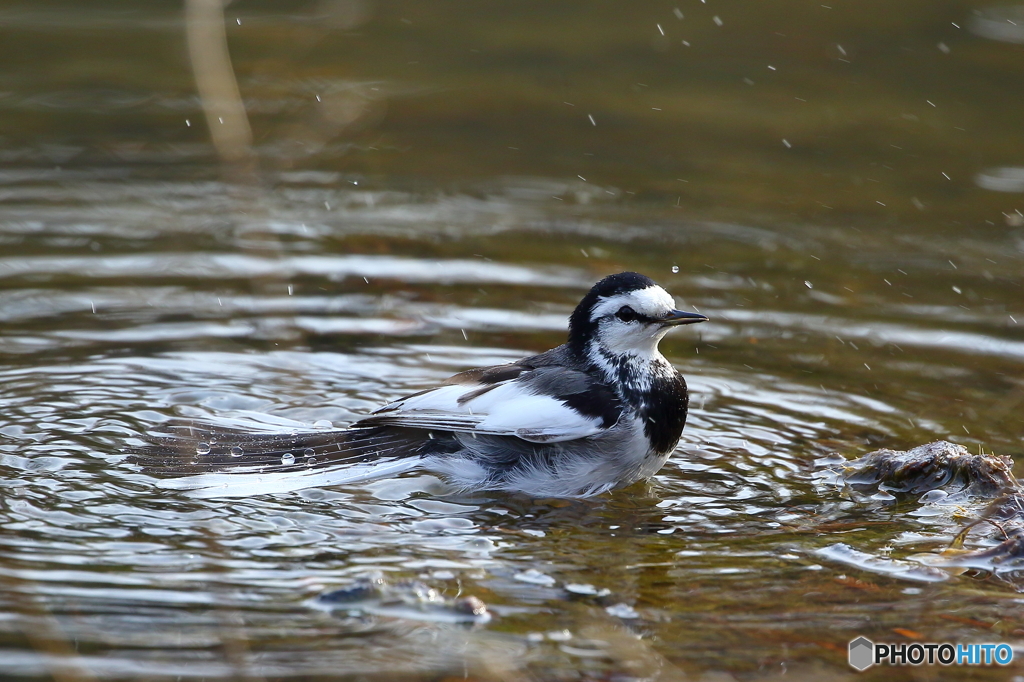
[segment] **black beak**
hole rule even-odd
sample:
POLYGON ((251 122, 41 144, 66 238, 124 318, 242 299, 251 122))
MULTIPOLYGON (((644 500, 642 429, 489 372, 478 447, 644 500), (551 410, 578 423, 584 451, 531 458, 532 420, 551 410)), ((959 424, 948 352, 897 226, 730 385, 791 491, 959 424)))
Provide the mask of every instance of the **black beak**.
POLYGON ((663 324, 671 326, 675 326, 698 323, 707 321, 710 319, 704 315, 696 313, 692 313, 679 310, 672 310, 667 314, 663 320, 663 324))

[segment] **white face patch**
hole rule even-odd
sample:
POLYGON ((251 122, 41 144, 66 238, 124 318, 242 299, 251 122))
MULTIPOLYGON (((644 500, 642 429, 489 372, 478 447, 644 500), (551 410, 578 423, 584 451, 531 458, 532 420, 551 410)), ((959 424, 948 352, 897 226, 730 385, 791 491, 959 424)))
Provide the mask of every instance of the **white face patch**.
POLYGON ((641 315, 658 318, 663 317, 676 306, 671 295, 659 286, 655 285, 642 289, 601 299, 591 312, 591 319, 597 323, 598 327, 596 339, 600 346, 616 355, 629 355, 652 359, 660 356, 657 346, 662 337, 671 329, 661 325, 638 322, 624 322, 614 315, 624 306, 628 306, 641 315))
POLYGON ((676 306, 673 297, 660 286, 654 285, 646 288, 606 298, 601 299, 591 312, 591 320, 596 321, 603 317, 612 315, 624 306, 628 306, 638 313, 653 317, 662 317, 676 306))

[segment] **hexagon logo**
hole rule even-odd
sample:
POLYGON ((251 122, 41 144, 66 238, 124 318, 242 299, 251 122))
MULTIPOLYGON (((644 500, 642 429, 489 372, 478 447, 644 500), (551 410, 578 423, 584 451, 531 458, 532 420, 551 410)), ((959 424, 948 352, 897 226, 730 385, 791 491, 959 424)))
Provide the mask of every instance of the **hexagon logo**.
POLYGON ((863 671, 874 664, 874 643, 870 640, 861 636, 849 642, 848 653, 848 660, 850 665, 858 671, 863 671))

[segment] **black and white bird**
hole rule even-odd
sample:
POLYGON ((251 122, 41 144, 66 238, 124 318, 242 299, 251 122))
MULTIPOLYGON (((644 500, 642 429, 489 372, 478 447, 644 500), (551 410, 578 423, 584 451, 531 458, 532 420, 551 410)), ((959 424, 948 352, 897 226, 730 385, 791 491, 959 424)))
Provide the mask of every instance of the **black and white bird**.
MULTIPOLYGON (((231 464, 231 470, 163 481, 165 487, 191 490, 194 497, 231 497, 369 480, 418 469, 437 474, 459 491, 508 491, 539 497, 584 497, 596 495, 651 477, 664 465, 680 439, 687 415, 688 395, 685 380, 659 352, 658 343, 673 327, 707 321, 704 315, 676 310, 673 298, 650 278, 631 271, 602 278, 584 297, 569 318, 568 343, 514 363, 470 370, 454 375, 439 386, 391 402, 346 429, 311 434, 220 434, 216 446, 202 443, 199 451, 213 464, 231 464)), ((135 451, 135 462, 153 464, 157 445, 135 451)), ((181 447, 185 434, 179 433, 163 440, 181 447)), ((193 451, 196 427, 191 426, 193 451)))

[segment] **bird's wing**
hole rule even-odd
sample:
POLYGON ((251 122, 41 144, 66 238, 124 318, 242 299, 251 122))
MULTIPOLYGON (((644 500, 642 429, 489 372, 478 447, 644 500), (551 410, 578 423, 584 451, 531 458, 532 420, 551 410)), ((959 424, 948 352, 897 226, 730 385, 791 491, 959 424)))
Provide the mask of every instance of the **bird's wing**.
POLYGON ((562 367, 540 367, 503 366, 455 376, 452 383, 398 400, 378 410, 371 416, 359 422, 355 426, 389 425, 429 430, 450 431, 487 435, 512 436, 531 442, 542 443, 567 441, 599 434, 614 424, 620 413, 619 399, 609 387, 582 372, 562 367))

